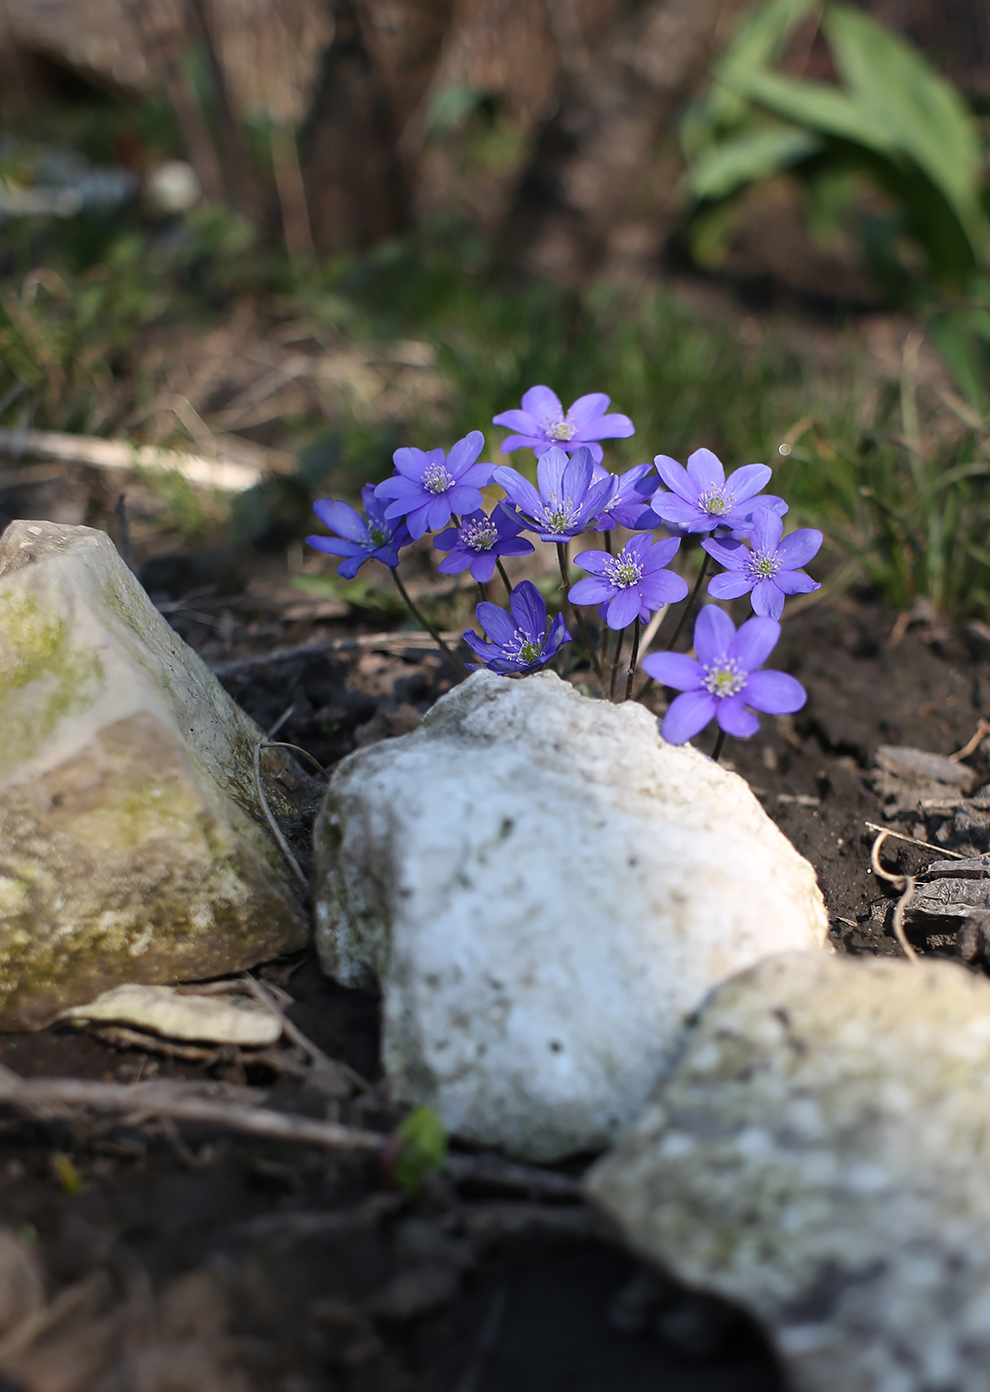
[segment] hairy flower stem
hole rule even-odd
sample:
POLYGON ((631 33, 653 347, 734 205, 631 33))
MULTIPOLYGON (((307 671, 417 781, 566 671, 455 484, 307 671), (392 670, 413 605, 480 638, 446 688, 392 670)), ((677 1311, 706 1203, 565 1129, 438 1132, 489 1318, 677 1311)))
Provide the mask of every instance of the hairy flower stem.
POLYGON ((556 548, 562 584, 563 603, 568 604, 577 626, 583 643, 602 688, 604 695, 604 683, 602 671, 595 647, 592 643, 583 616, 578 608, 569 602, 568 595, 570 584, 567 573, 567 543, 557 543, 556 548))
POLYGON ((724 744, 726 735, 724 730, 719 729, 718 735, 711 756, 714 762, 718 763, 724 744))
POLYGON ((606 530, 603 535, 605 546, 605 548, 609 555, 613 555, 612 530, 606 530))
POLYGON ((624 700, 630 699, 638 661, 641 632, 641 622, 638 616, 634 621, 633 628, 632 650, 627 677, 624 700))
MULTIPOLYGON (((617 678, 617 674, 624 636, 624 630, 619 629, 616 634, 616 641, 611 663, 611 667, 609 685, 609 699, 614 701, 614 696, 617 678)), ((606 634, 610 631, 606 627, 606 634)))
POLYGON ((672 638, 669 643, 668 650, 673 652, 676 648, 677 643, 700 592, 703 583, 707 574, 710 558, 707 552, 702 552, 703 557, 698 576, 692 591, 683 610, 672 638))
POLYGON ((512 592, 512 585, 501 560, 497 558, 496 565, 506 589, 507 595, 511 596, 512 592))
POLYGON ((484 584, 480 582, 476 582, 480 601, 485 603, 487 600, 486 588, 484 584))
POLYGON ((451 662, 455 662, 454 655, 434 625, 429 622, 414 603, 399 576, 397 569, 390 567, 396 586, 415 620, 431 635, 441 650, 451 662))

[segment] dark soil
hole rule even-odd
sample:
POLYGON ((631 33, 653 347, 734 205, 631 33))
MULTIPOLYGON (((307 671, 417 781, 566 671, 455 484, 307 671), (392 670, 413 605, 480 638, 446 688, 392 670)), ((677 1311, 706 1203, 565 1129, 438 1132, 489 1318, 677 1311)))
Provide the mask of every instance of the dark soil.
MULTIPOLYGON (((16 1358, 0 1392, 246 1388, 309 1392, 762 1392, 782 1386, 758 1331, 731 1310, 650 1277, 603 1238, 535 1218, 521 1234, 491 1231, 491 1213, 520 1196, 434 1177, 415 1198, 389 1191, 377 1166, 365 1160, 201 1130, 58 1120, 31 1123, 0 1113, 0 1225, 20 1231, 40 1260, 50 1297, 74 1288, 67 1313, 16 1358)), ((947 755, 965 744, 990 706, 990 671, 984 638, 910 628, 892 644, 893 617, 863 597, 806 610, 789 620, 777 655, 809 688, 808 708, 794 719, 765 720, 760 735, 725 751, 777 824, 817 869, 839 951, 897 952, 888 926, 890 895, 870 874, 868 821, 882 820, 870 773, 877 743, 904 743, 947 755)), ((458 675, 430 652, 318 651, 269 662, 238 659, 252 644, 226 646, 234 661, 218 662, 213 630, 176 611, 172 621, 218 665, 227 688, 263 727, 306 749, 328 767, 357 745, 406 731, 458 675)), ((117 1047, 57 1026, 41 1033, 0 1038, 0 1061, 21 1073, 112 1079, 210 1076, 269 1087, 269 1106, 388 1129, 397 1120, 378 1092, 339 1101, 229 1055, 202 1065, 117 1047)), ((379 1082, 377 1000, 332 985, 307 955, 263 970, 291 993, 291 1017, 325 1052, 379 1082)), ((267 632, 264 646, 325 642, 354 633, 338 624, 336 630, 267 632)), ((891 841, 884 854, 890 867, 913 871, 933 856, 891 841)))

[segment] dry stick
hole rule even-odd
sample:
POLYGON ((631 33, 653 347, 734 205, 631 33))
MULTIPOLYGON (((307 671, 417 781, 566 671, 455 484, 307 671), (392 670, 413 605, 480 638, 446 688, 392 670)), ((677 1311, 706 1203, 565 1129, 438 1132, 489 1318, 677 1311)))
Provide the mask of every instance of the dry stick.
POLYGON ((569 605, 579 630, 580 635, 604 694, 604 681, 596 650, 591 641, 583 616, 578 607, 569 601, 568 594, 570 584, 567 573, 567 543, 556 543, 556 548, 562 584, 562 604, 569 605))
POLYGON ((246 973, 242 979, 252 995, 280 1022, 283 1034, 307 1056, 312 1064, 327 1071, 339 1072, 358 1090, 366 1093, 374 1090, 373 1086, 346 1063, 332 1058, 326 1054, 300 1030, 281 1008, 268 988, 261 981, 246 973))
POLYGON ((637 615, 633 625, 632 649, 626 683, 624 700, 630 700, 638 661, 641 633, 641 621, 637 615))
MULTIPOLYGON (((432 636, 425 630, 420 633, 414 632, 361 635, 351 638, 336 639, 289 648, 282 648, 215 665, 211 669, 221 680, 244 675, 259 667, 281 664, 299 658, 306 659, 330 655, 339 652, 364 651, 407 651, 432 641, 432 636)), ((445 636, 452 641, 457 641, 459 634, 450 632, 445 636)))
POLYGON ((332 1150, 376 1155, 382 1151, 388 1138, 381 1134, 336 1123, 281 1113, 266 1108, 219 1102, 189 1095, 190 1089, 158 1083, 138 1084, 103 1083, 71 1078, 23 1078, 0 1064, 0 1104, 26 1114, 43 1117, 66 1110, 83 1109, 100 1115, 149 1117, 215 1126, 235 1132, 332 1150))
POLYGON ((414 603, 400 578, 396 567, 389 567, 395 583, 406 604, 413 616, 430 634, 445 655, 452 663, 456 663, 453 653, 437 630, 416 607, 414 603))
POLYGON ((889 833, 883 829, 875 840, 871 849, 871 864, 875 874, 902 890, 900 897, 895 907, 892 920, 893 932, 904 954, 910 961, 917 963, 918 955, 908 940, 904 928, 904 920, 905 912, 915 893, 916 881, 914 876, 892 874, 883 868, 879 860, 879 852, 889 833))
POLYGON ((260 765, 261 750, 267 746, 267 742, 259 742, 254 748, 254 770, 257 795, 268 824, 285 858, 302 885, 308 889, 308 880, 290 847, 270 809, 263 786, 260 765))
POLYGON ((978 722, 975 733, 967 743, 959 750, 947 757, 952 761, 958 762, 966 758, 973 753, 983 739, 990 731, 990 722, 982 717, 978 722))
POLYGON ((967 859, 962 853, 939 846, 866 820, 864 824, 867 828, 879 833, 883 832, 889 837, 907 842, 922 848, 937 852, 944 858, 967 859))

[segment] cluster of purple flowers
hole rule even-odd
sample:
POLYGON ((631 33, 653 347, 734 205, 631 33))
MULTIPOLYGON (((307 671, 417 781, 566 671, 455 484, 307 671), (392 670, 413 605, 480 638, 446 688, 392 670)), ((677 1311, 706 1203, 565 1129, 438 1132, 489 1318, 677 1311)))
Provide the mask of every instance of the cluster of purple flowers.
POLYGON ((674 650, 684 622, 679 623, 668 651, 648 654, 640 664, 648 676, 681 693, 671 703, 661 726, 665 740, 682 744, 714 719, 722 733, 747 738, 759 728, 756 712, 783 714, 798 710, 807 698, 799 682, 785 673, 762 669, 780 634, 785 598, 820 588, 803 569, 823 544, 821 532, 804 528, 783 536, 787 502, 766 492, 772 471, 763 464, 747 464, 728 475, 710 449, 695 450, 684 466, 664 454, 615 476, 604 467, 601 441, 634 435, 629 417, 609 412, 610 398, 598 393, 581 397, 566 410, 550 388, 536 385, 524 394, 520 408, 493 417, 511 432, 501 445, 503 455, 525 447, 536 454, 536 483, 514 467, 479 462, 485 436, 474 430, 449 450, 396 449, 392 478, 363 488, 364 517, 346 502, 318 499, 313 508, 332 536, 310 536, 310 545, 341 558, 339 573, 349 580, 368 559, 388 566, 411 606, 397 571, 400 550, 431 532, 444 575, 468 572, 481 591, 476 630, 463 634, 480 667, 513 676, 535 671, 573 639, 562 612, 550 618, 544 596, 530 579, 513 585, 502 562, 535 551, 525 532, 556 547, 568 603, 604 689, 608 632, 618 633, 612 659, 611 693, 625 630, 633 631, 627 690, 631 691, 643 623, 655 628, 662 611, 688 597, 687 581, 669 568, 686 537, 704 536, 696 596, 712 561, 722 568, 707 584, 713 600, 730 601, 748 595, 754 616, 737 628, 717 604, 703 605, 694 628, 694 656, 674 650), (587 575, 572 585, 567 574, 567 545, 588 532, 604 534, 606 548, 581 551, 573 560, 587 575), (595 606, 603 627, 600 660, 580 609, 595 606), (497 569, 508 593, 508 610, 490 600, 485 590, 497 569), (486 511, 482 491, 495 483, 506 495, 486 511), (632 534, 615 550, 612 535, 619 527, 632 534))

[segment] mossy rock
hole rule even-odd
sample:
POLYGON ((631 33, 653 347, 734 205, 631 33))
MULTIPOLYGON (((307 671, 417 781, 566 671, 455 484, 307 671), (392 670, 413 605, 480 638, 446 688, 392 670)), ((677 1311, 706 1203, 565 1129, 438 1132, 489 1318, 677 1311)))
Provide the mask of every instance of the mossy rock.
MULTIPOLYGON (((43 1027, 61 1010, 126 981, 154 983, 207 977, 238 970, 303 944, 307 929, 305 913, 281 852, 266 826, 255 783, 254 748, 265 737, 158 613, 105 534, 88 528, 15 521, 0 537, 0 947, 0 1030, 43 1027)), ((275 813, 295 814, 309 790, 268 786, 275 813)))

